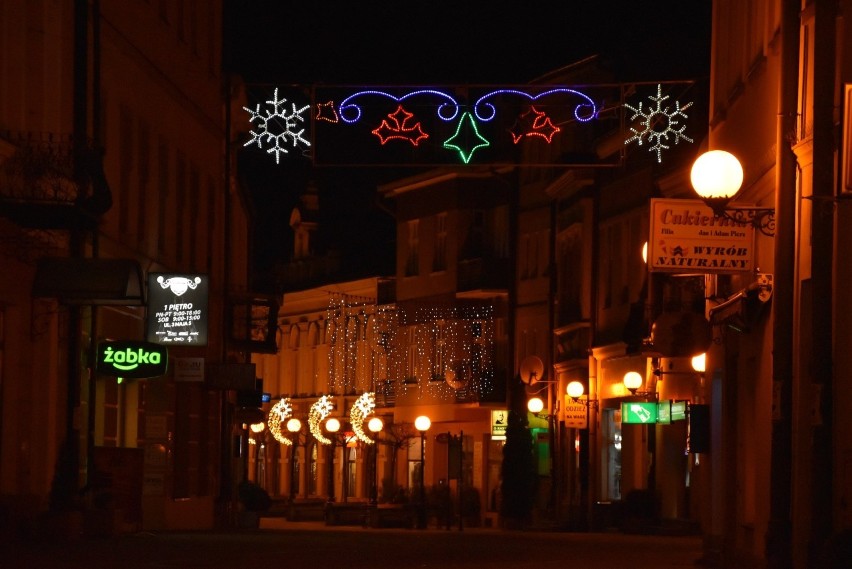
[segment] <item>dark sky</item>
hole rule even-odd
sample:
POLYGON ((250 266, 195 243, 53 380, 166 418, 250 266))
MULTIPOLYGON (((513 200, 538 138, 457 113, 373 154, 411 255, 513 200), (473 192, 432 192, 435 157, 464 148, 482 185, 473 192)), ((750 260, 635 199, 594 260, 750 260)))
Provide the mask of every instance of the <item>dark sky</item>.
MULTIPOLYGON (((660 81, 703 78, 709 71, 711 0, 618 0, 503 1, 461 0, 337 2, 274 0, 226 0, 227 66, 251 84, 400 85, 525 84, 546 73, 593 55, 600 56, 622 81, 660 81)), ((262 270, 276 259, 287 258, 291 250, 287 221, 296 197, 309 177, 320 187, 324 244, 351 255, 374 246, 384 254, 392 250, 392 219, 370 207, 376 185, 389 176, 388 171, 309 168, 306 164, 279 167, 265 154, 249 160, 243 167, 258 203, 258 262, 262 270)), ((367 270, 382 272, 384 267, 367 267, 373 256, 361 265, 367 270)))

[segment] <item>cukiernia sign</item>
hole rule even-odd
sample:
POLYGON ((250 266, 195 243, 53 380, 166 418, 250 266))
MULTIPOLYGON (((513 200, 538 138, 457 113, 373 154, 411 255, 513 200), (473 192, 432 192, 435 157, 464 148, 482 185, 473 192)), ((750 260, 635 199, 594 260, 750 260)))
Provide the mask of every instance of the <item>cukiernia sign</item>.
POLYGON ((147 378, 165 375, 167 368, 168 353, 166 348, 157 344, 146 342, 125 340, 127 341, 108 341, 99 343, 97 353, 97 372, 106 375, 127 378, 147 378))

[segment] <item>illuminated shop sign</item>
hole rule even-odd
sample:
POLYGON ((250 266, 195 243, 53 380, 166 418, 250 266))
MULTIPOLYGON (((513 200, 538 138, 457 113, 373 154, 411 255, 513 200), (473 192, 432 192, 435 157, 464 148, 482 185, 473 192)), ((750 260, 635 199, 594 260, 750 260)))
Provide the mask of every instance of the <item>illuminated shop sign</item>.
POLYGON ((657 422, 657 402, 623 402, 621 406, 621 411, 622 423, 631 424, 651 424, 657 422))
POLYGON ((651 202, 650 235, 648 246, 648 269, 653 272, 698 273, 728 274, 755 271, 754 261, 756 244, 753 227, 746 222, 736 222, 716 216, 710 208, 699 200, 653 198, 651 202))
POLYGON ((109 341, 98 344, 96 368, 98 373, 113 376, 127 378, 146 378, 162 376, 166 373, 168 356, 167 348, 149 342, 133 341, 109 341))
POLYGON ((672 401, 671 404, 671 420, 673 421, 686 420, 687 402, 685 401, 672 401))
POLYGON ((508 410, 491 410, 491 440, 506 440, 506 431, 508 419, 508 410))
POLYGON ((208 275, 182 274, 148 273, 148 305, 147 340, 156 344, 202 346, 207 345, 208 301, 209 282, 208 275))

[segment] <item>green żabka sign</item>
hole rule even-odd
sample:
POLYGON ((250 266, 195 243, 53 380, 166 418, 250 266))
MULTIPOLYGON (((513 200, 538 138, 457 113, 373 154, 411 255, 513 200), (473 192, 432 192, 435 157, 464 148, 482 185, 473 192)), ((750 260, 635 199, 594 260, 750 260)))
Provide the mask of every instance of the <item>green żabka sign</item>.
POLYGON ((126 378, 147 378, 165 375, 167 369, 168 355, 167 348, 153 343, 138 341, 111 341, 98 343, 96 370, 100 374, 126 378))

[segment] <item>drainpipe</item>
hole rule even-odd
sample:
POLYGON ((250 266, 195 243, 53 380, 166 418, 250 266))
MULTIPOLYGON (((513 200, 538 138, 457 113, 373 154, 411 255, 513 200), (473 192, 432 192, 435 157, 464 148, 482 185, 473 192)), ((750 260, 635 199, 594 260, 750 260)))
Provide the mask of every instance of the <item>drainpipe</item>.
POLYGON ((812 348, 810 385, 813 395, 814 414, 810 439, 812 447, 810 470, 812 492, 810 496, 811 514, 808 553, 809 560, 814 562, 833 530, 833 420, 832 390, 833 386, 833 317, 834 307, 832 286, 834 253, 833 241, 834 227, 834 213, 833 202, 836 170, 834 164, 835 101, 836 37, 837 2, 815 2, 815 13, 813 134, 813 197, 810 223, 812 252, 811 257, 811 330, 802 330, 811 334, 812 348))
POLYGON ((796 131, 798 102, 799 0, 783 0, 780 27, 781 53, 776 142, 776 189, 775 194, 776 228, 774 258, 775 266, 775 282, 773 308, 772 350, 773 412, 771 429, 770 494, 769 518, 765 548, 768 569, 792 569, 791 546, 792 532, 791 519, 792 461, 793 321, 795 262, 795 233, 797 165, 790 138, 796 131))

